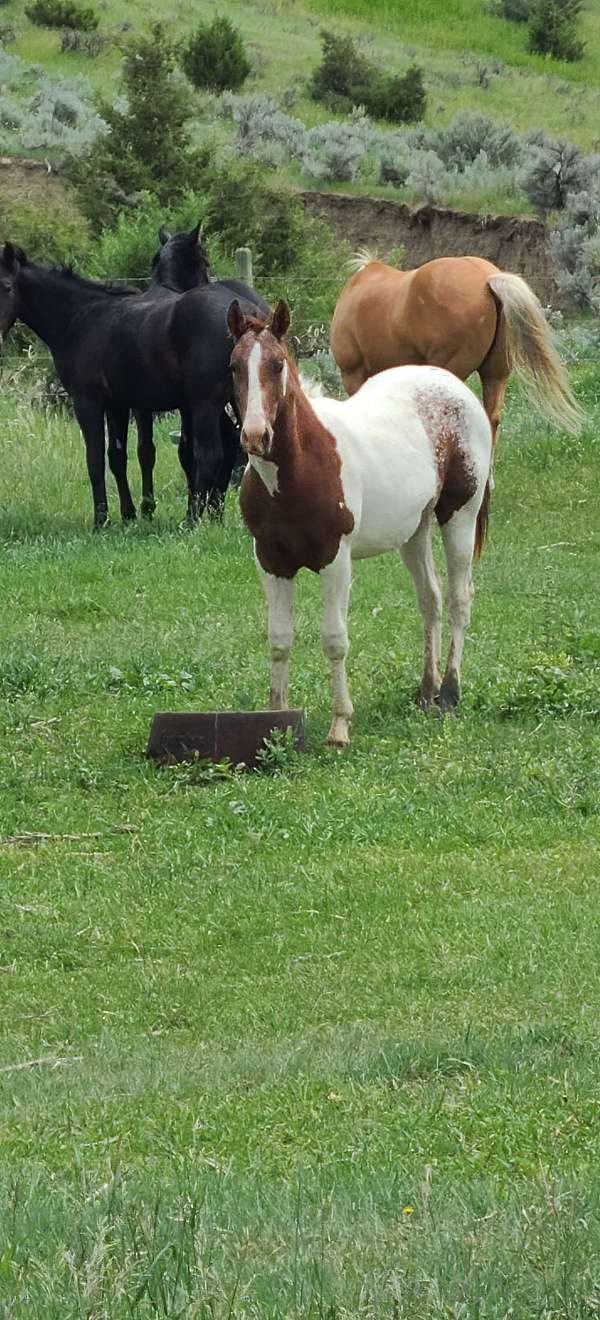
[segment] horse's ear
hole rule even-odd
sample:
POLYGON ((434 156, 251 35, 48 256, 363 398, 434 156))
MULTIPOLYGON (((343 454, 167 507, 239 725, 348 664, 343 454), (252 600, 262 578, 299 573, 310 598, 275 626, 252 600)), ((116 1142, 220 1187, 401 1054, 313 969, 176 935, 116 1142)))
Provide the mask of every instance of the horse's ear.
POLYGON ((234 341, 239 340, 245 332, 246 328, 246 318, 237 299, 232 301, 228 309, 227 318, 227 324, 234 341))
POLYGON ((17 248, 10 242, 5 242, 2 253, 2 262, 6 269, 11 272, 17 269, 18 259, 17 248))
POLYGON ((159 240, 161 245, 165 245, 171 238, 171 232, 162 224, 159 230, 159 240))
POLYGON ((277 304, 270 325, 270 332, 280 341, 286 334, 290 324, 290 313, 288 305, 284 300, 280 300, 277 304))

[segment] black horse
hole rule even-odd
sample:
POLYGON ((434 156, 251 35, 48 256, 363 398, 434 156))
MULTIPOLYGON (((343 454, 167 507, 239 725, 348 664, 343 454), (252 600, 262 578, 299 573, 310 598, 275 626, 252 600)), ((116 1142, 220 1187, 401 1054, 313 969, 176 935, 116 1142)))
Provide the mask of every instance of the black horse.
MULTIPOLYGON (((217 482, 225 480, 220 418, 232 395, 229 359, 231 344, 225 319, 232 292, 215 283, 182 294, 169 290, 156 299, 84 279, 65 269, 48 269, 29 261, 24 251, 6 242, 0 257, 0 338, 18 318, 31 328, 50 348, 60 380, 70 395, 85 441, 87 462, 94 503, 94 527, 102 527, 108 519, 105 473, 105 417, 107 422, 109 465, 117 483, 122 517, 127 520, 137 516, 127 480, 127 429, 130 412, 181 411, 187 447, 189 510, 193 517, 201 514, 217 482)), ((247 303, 250 313, 257 304, 247 303)))
MULTIPOLYGON (((211 274, 209 257, 203 242, 203 227, 200 222, 190 230, 172 234, 164 225, 159 228, 160 247, 153 257, 149 289, 143 294, 145 300, 160 298, 171 293, 180 293, 214 284, 256 308, 259 315, 269 317, 271 308, 257 292, 238 280, 215 280, 211 274)), ((231 403, 230 408, 221 414, 220 425, 222 451, 220 468, 214 475, 214 483, 207 502, 209 512, 219 512, 234 468, 243 462, 239 441, 239 426, 234 419, 235 415, 231 403)), ((142 477, 142 512, 150 516, 155 508, 153 477, 156 454, 153 438, 153 413, 136 411, 135 416, 138 438, 137 448, 142 477)), ((189 501, 188 515, 194 517, 195 493, 192 487, 194 471, 193 443, 187 435, 183 419, 178 454, 188 480, 189 501)))

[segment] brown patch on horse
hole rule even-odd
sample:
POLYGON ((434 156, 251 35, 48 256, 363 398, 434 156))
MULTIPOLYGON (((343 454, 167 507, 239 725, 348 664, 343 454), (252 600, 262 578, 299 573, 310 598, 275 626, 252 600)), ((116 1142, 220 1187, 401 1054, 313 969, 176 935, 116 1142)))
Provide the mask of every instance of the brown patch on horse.
POLYGON ((333 561, 338 552, 341 538, 351 533, 354 527, 354 516, 346 506, 341 474, 341 462, 334 439, 319 420, 305 397, 295 392, 280 403, 275 423, 272 447, 269 460, 278 466, 278 489, 274 496, 269 493, 261 477, 251 465, 246 469, 241 486, 240 505, 243 518, 255 539, 257 558, 265 571, 278 577, 293 578, 302 566, 317 572, 333 561), (302 441, 296 423, 299 411, 301 415, 302 441), (293 453, 289 446, 290 431, 294 437, 293 453))
POLYGON ((471 459, 466 451, 463 439, 466 423, 464 404, 452 399, 437 387, 420 390, 417 395, 418 414, 432 445, 438 474, 439 492, 434 512, 439 524, 443 525, 475 495, 477 488, 477 480, 471 459))

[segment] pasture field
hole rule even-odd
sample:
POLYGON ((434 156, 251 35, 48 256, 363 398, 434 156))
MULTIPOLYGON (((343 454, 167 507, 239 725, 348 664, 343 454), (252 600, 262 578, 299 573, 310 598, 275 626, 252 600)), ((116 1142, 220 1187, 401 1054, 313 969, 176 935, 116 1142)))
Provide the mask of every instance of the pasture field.
MULTIPOLYGON (((411 0, 261 0, 228 0, 227 13, 240 28, 253 62, 253 71, 243 90, 291 97, 293 112, 309 125, 334 118, 331 111, 308 98, 306 82, 320 58, 320 29, 328 25, 353 34, 370 57, 391 71, 403 72, 414 58, 422 65, 428 93, 427 124, 446 124, 458 110, 478 110, 506 122, 519 132, 542 127, 550 134, 563 135, 590 151, 597 145, 600 96, 600 0, 587 0, 581 28, 587 44, 584 58, 575 65, 526 53, 526 27, 491 16, 486 0, 432 0, 427 6, 411 0)), ((160 19, 173 39, 187 37, 199 20, 212 17, 218 9, 213 0, 157 0, 105 0, 97 6, 101 29, 111 40, 97 59, 60 50, 60 33, 36 27, 24 16, 22 0, 10 0, 2 5, 2 21, 15 26, 16 42, 8 49, 26 59, 40 62, 48 72, 68 76, 82 73, 102 96, 113 97, 117 92, 122 45, 160 19)), ((214 109, 201 105, 196 133, 204 141, 214 109)), ((498 209, 511 209, 505 200, 498 198, 498 209)))
POLYGON ((1 789, 0 1313, 11 1320, 143 1317, 323 1318, 585 1320, 600 1314, 600 976, 598 932, 600 917, 600 664, 598 474, 600 371, 592 361, 577 368, 578 392, 591 417, 579 441, 551 433, 513 388, 500 441, 489 546, 479 567, 461 713, 444 721, 421 715, 412 702, 420 667, 420 625, 408 575, 393 556, 357 565, 351 608, 350 683, 356 709, 353 748, 343 757, 323 748, 329 712, 328 669, 318 646, 318 584, 307 576, 300 583, 291 692, 308 711, 308 751, 271 774, 208 776, 199 768, 156 769, 143 759, 149 721, 155 709, 259 707, 267 690, 265 610, 234 492, 228 497, 225 525, 179 531, 184 499, 176 454, 161 423, 156 523, 94 536, 81 441, 68 415, 36 411, 6 388, 0 406, 1 789))

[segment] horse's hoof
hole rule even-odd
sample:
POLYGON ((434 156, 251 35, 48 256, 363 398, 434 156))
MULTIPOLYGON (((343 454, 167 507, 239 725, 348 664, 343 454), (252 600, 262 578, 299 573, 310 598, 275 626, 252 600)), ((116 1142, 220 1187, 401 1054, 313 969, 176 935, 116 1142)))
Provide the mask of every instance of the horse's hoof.
POLYGON ((334 748, 338 750, 342 750, 348 747, 350 742, 349 724, 347 718, 334 718, 326 740, 326 746, 334 748))
POLYGON ((460 687, 457 680, 452 679, 443 681, 439 694, 437 702, 439 709, 442 714, 455 710, 459 703, 460 699, 460 687))
POLYGON ((151 519, 156 509, 156 503, 154 499, 144 497, 141 501, 140 510, 142 517, 147 519, 151 519))
POLYGON ((92 529, 95 534, 101 532, 110 526, 110 519, 107 512, 105 515, 95 518, 92 529))
POLYGON ((122 520, 124 524, 132 523, 137 520, 137 514, 135 508, 122 513, 122 520))

